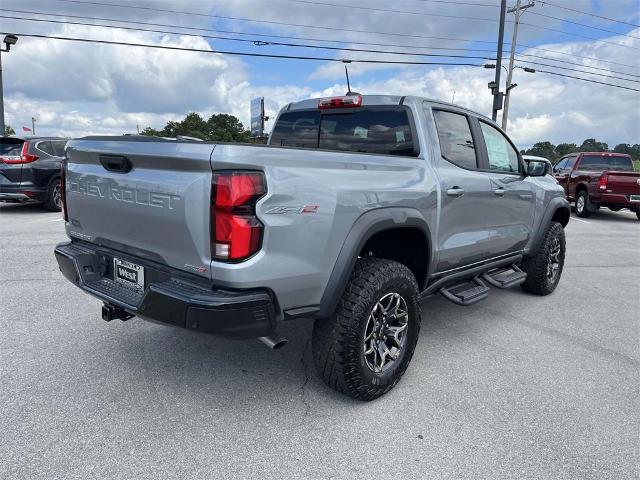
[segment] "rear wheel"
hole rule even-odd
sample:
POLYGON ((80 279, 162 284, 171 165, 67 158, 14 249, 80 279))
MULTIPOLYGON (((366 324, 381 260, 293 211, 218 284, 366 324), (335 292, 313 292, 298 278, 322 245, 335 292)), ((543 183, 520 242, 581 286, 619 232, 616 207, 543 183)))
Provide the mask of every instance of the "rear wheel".
POLYGON ((356 399, 368 401, 379 397, 393 388, 404 374, 414 352, 420 328, 420 311, 417 283, 411 271, 405 266, 397 262, 384 259, 364 258, 358 260, 335 314, 331 318, 315 320, 312 342, 314 362, 318 373, 329 386, 356 399))
POLYGON ((57 177, 51 180, 47 193, 47 198, 44 204, 44 208, 49 211, 61 211, 62 205, 62 188, 61 179, 57 177))
POLYGON ((535 255, 528 257, 523 261, 522 268, 527 274, 527 278, 521 286, 523 290, 539 295, 548 295, 554 291, 560 279, 563 269, 564 264, 566 247, 564 230, 561 224, 557 222, 552 222, 547 231, 540 246, 535 255))
POLYGON ((640 211, 636 211, 635 214, 636 212, 636 216, 639 221, 640 221, 640 211))
POLYGON ((584 190, 579 192, 576 199, 575 210, 577 216, 585 218, 591 216, 592 210, 588 197, 588 193, 584 190))

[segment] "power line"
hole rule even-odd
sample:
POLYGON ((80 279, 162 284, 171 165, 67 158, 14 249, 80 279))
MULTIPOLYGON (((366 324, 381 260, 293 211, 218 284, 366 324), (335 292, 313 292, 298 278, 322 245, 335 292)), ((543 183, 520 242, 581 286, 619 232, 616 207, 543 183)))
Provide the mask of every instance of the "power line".
POLYGON ((353 33, 362 33, 378 35, 397 36, 401 37, 427 39, 433 39, 455 41, 473 42, 491 44, 496 44, 492 41, 486 41, 474 39, 467 39, 409 34, 365 30, 302 24, 256 19, 209 14, 162 9, 141 6, 125 5, 106 3, 87 0, 55 0, 66 2, 104 6, 117 7, 155 11, 166 13, 191 15, 229 20, 249 22, 294 27, 319 29, 333 31, 341 31, 353 33))
MULTIPOLYGON (((155 45, 116 41, 78 38, 57 36, 38 34, 26 34, 13 32, 14 34, 25 37, 54 39, 59 40, 125 46, 162 49, 176 51, 184 51, 200 53, 233 55, 269 58, 303 60, 357 63, 380 64, 434 65, 467 66, 483 68, 483 64, 437 62, 387 61, 383 60, 353 59, 339 59, 324 57, 313 57, 269 54, 229 51, 199 49, 173 46, 163 45, 155 45)), ((535 72, 545 73, 584 81, 628 90, 640 91, 640 89, 633 88, 585 78, 572 76, 544 70, 535 70, 535 72)), ((8 32, 2 32, 3 35, 8 32)))
POLYGON ((279 0, 288 2, 306 4, 317 6, 325 6, 363 10, 387 13, 405 14, 418 16, 435 17, 472 20, 481 21, 485 21, 497 23, 499 20, 491 18, 476 17, 453 15, 411 11, 364 6, 347 4, 339 4, 321 1, 309 0, 279 0))
MULTIPOLYGON (((636 91, 640 92, 640 89, 633 88, 599 81, 591 79, 587 79, 580 77, 573 76, 550 71, 534 69, 536 70, 532 73, 544 73, 562 77, 570 78, 592 83, 594 83, 609 86, 629 90, 636 91)), ((518 66, 519 69, 524 67, 518 66)))
POLYGON ((495 49, 485 49, 450 47, 425 46, 390 43, 362 42, 347 40, 339 40, 319 38, 284 35, 258 33, 250 32, 241 32, 230 30, 212 29, 201 27, 193 27, 136 21, 98 17, 92 17, 67 14, 45 13, 30 11, 6 9, 0 8, 0 11, 14 12, 39 15, 44 16, 53 16, 67 18, 75 18, 99 21, 109 21, 128 24, 135 24, 182 29, 194 31, 202 31, 240 35, 267 38, 279 38, 297 40, 326 42, 327 43, 348 43, 356 45, 381 46, 388 47, 413 48, 435 50, 464 51, 494 53, 495 49))
MULTIPOLYGON (((579 38, 589 39, 595 42, 605 43, 610 45, 638 50, 638 48, 630 45, 627 45, 606 40, 599 39, 595 37, 588 36, 575 33, 567 32, 563 30, 546 27, 534 24, 527 23, 521 22, 521 25, 535 28, 543 30, 549 31, 579 38)), ((636 36, 632 38, 637 38, 636 36)))
POLYGON ((529 15, 534 15, 556 20, 592 29, 599 30, 604 32, 611 33, 621 36, 624 36, 636 39, 640 39, 640 37, 623 33, 616 31, 607 29, 578 22, 567 19, 545 14, 535 11, 531 11, 529 15))
POLYGON ((576 9, 553 3, 546 0, 538 0, 544 5, 548 5, 557 8, 562 9, 576 13, 593 17, 606 20, 612 22, 616 23, 625 24, 634 27, 640 27, 640 25, 620 20, 615 19, 608 17, 588 12, 586 12, 576 9))
MULTIPOLYGON (((522 57, 528 57, 558 62, 571 65, 580 66, 586 68, 624 75, 640 78, 640 75, 623 72, 602 68, 583 64, 566 60, 560 60, 542 56, 530 54, 522 54, 516 54, 522 57)), ((559 68, 565 68, 561 65, 554 65, 554 67, 559 68)), ((522 61, 528 61, 527 59, 522 61)))
POLYGON ((413 65, 438 65, 459 66, 484 67, 483 64, 440 62, 408 61, 366 59, 341 59, 326 57, 316 57, 292 55, 286 55, 259 53, 230 51, 224 50, 212 50, 182 47, 165 45, 155 45, 139 43, 103 40, 38 34, 14 33, 13 34, 24 37, 54 39, 59 40, 112 45, 162 49, 176 51, 182 51, 203 53, 269 58, 320 61, 326 61, 344 63, 388 64, 413 65))
POLYGON ((517 44, 517 46, 525 48, 532 49, 563 55, 572 57, 598 61, 598 62, 607 63, 634 69, 638 69, 638 65, 630 65, 622 63, 610 61, 611 60, 602 60, 595 57, 581 55, 554 50, 540 47, 532 46, 524 44, 517 44))
MULTIPOLYGON (((339 4, 313 0, 279 0, 289 2, 316 5, 363 10, 387 13, 392 13, 431 17, 437 17, 483 21, 498 23, 498 20, 493 18, 475 17, 454 15, 430 13, 402 10, 373 7, 354 5, 339 4)), ((632 38, 640 39, 639 37, 582 23, 540 13, 530 12, 540 16, 566 22, 585 27, 632 38)), ((529 24, 529 26, 545 30, 583 37, 583 36, 562 30, 554 29, 540 25, 529 24)), ((599 40, 592 37, 584 36, 584 38, 589 38, 599 40)), ((514 23, 507 19, 506 23, 514 23)))
MULTIPOLYGON (((431 54, 418 52, 394 51, 363 49, 344 47, 336 47, 279 42, 258 42, 248 39, 243 39, 221 36, 205 35, 163 30, 141 28, 116 25, 97 25, 84 22, 79 22, 58 20, 27 18, 4 15, 0 15, 1 18, 40 22, 60 24, 66 24, 88 26, 135 31, 206 38, 211 39, 216 39, 251 43, 257 46, 266 46, 270 45, 300 48, 308 48, 339 51, 345 51, 390 54, 408 56, 439 57, 471 59, 495 60, 493 57, 481 56, 431 54)), ((631 82, 637 82, 637 80, 622 78, 615 76, 544 63, 518 58, 518 61, 533 65, 537 65, 563 69, 593 75, 623 80, 631 82)))
POLYGON ((472 59, 495 60, 494 58, 483 56, 478 56, 439 54, 416 52, 390 51, 386 50, 365 49, 346 47, 335 47, 282 42, 264 41, 256 41, 251 39, 235 38, 222 36, 199 34, 181 32, 116 25, 94 24, 84 22, 68 21, 37 18, 28 18, 4 15, 0 15, 0 18, 59 24, 65 24, 86 26, 154 33, 178 35, 201 38, 250 43, 256 46, 283 46, 299 48, 309 48, 340 51, 346 51, 389 54, 430 57, 438 57, 472 59))
MULTIPOLYGON (((346 40, 338 40, 319 38, 268 34, 239 32, 235 31, 173 25, 99 17, 92 17, 68 14, 45 13, 33 11, 8 9, 0 8, 0 11, 4 11, 45 16, 76 18, 97 21, 113 22, 172 28, 176 28, 193 31, 201 31, 267 38, 275 38, 332 43, 350 43, 356 45, 409 48, 436 50, 461 51, 494 53, 494 50, 487 49, 423 46, 390 43, 362 42, 346 40)), ((522 44, 516 46, 572 57, 596 61, 605 64, 610 64, 635 69, 637 66, 585 56, 522 44)), ((521 53, 520 55, 540 58, 559 62, 574 63, 569 61, 521 53)), ((637 76, 632 74, 621 72, 612 72, 626 75, 637 76)), ((584 65, 585 68, 602 69, 595 67, 584 65)), ((79 0, 57 0, 61 1, 81 1, 79 0)), ((179 34, 187 35, 183 32, 179 34)))
POLYGON ((520 62, 525 62, 530 65, 536 65, 543 66, 582 73, 586 74, 593 75, 625 81, 639 83, 639 80, 628 79, 616 76, 599 73, 591 72, 587 71, 563 66, 553 65, 546 63, 537 62, 533 61, 525 60, 516 57, 516 60, 520 62))

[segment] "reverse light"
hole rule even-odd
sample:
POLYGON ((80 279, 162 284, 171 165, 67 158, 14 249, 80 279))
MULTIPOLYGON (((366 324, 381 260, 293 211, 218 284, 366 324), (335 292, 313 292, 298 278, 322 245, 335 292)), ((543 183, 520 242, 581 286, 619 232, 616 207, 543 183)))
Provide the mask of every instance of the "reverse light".
POLYGON ((608 178, 608 174, 607 172, 603 172, 599 179, 597 184, 597 188, 602 191, 606 191, 607 190, 608 178))
POLYGON ((358 95, 353 96, 349 96, 333 97, 323 98, 318 101, 318 109, 348 108, 351 107, 360 107, 362 104, 362 96, 358 95))
POLYGON ((39 159, 38 155, 28 154, 29 145, 29 141, 25 141, 22 146, 21 154, 20 157, 3 157, 2 161, 7 164, 24 164, 31 163, 39 159))
POLYGON ((265 181, 263 172, 243 171, 223 171, 213 173, 211 199, 211 251, 214 258, 219 260, 236 261, 243 260, 256 253, 260 248, 262 240, 263 226, 256 216, 255 207, 258 200, 266 193, 265 181))

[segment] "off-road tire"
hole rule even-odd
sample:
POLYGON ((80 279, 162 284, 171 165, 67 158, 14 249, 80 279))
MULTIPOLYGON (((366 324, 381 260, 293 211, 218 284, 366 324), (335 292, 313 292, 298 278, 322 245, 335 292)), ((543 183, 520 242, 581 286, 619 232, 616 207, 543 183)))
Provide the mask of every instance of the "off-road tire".
POLYGON ((527 273, 527 277, 525 281, 521 286, 524 291, 539 295, 548 295, 554 291, 561 277, 563 269, 566 249, 565 233, 561 224, 557 222, 552 222, 546 232, 540 246, 535 255, 525 258, 522 264, 522 270, 527 273), (556 238, 559 242, 560 247, 559 260, 559 266, 557 273, 553 279, 549 278, 548 271, 550 256, 556 238))
POLYGON ((594 210, 589 199, 587 191, 583 190, 578 193, 576 198, 575 211, 576 215, 580 217, 585 218, 589 217, 594 210))
POLYGON ((48 211, 61 211, 61 204, 57 203, 56 196, 60 195, 61 181, 60 177, 55 177, 50 181, 49 186, 47 192, 47 196, 45 201, 43 205, 44 209, 48 211))
POLYGON ((359 400, 368 401, 375 399, 391 390, 397 383, 405 372, 413 355, 420 329, 420 309, 418 288, 415 277, 407 267, 394 261, 369 257, 358 259, 335 313, 329 318, 316 320, 313 328, 312 351, 314 361, 317 371, 326 384, 336 390, 359 400), (406 338, 397 358, 380 372, 374 372, 366 363, 363 342, 368 321, 374 307, 378 301, 390 292, 399 293, 406 303, 408 315, 406 338))

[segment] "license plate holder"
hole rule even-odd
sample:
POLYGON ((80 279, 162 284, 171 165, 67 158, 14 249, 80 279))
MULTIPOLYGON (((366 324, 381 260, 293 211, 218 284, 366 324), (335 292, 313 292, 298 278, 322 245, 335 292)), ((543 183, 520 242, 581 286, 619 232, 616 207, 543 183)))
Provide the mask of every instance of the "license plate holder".
POLYGON ((144 282, 144 267, 140 265, 124 260, 118 258, 114 258, 114 280, 118 283, 128 288, 141 292, 144 290, 145 283, 144 282))
POLYGON ((640 202, 640 195, 630 195, 630 202, 640 202))

